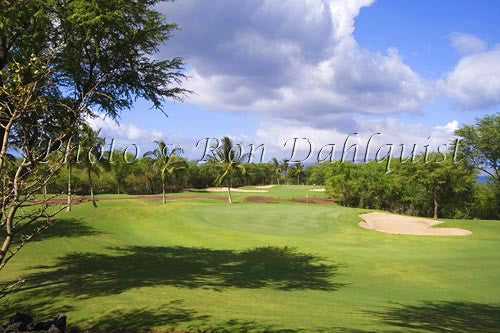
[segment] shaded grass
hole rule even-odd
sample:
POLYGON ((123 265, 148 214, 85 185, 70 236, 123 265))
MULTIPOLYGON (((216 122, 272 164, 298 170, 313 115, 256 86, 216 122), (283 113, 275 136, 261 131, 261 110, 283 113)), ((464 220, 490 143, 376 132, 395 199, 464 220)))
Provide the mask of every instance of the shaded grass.
POLYGON ((58 259, 57 264, 52 266, 37 266, 33 268, 41 272, 26 276, 27 285, 19 290, 33 290, 33 296, 97 297, 118 294, 133 288, 149 286, 167 285, 184 288, 212 288, 218 290, 225 288, 274 288, 280 290, 301 290, 305 289, 334 291, 343 285, 332 281, 338 269, 337 265, 320 263, 322 259, 316 256, 302 253, 290 248, 262 247, 240 252, 228 250, 215 250, 203 248, 173 247, 135 247, 112 249, 120 255, 112 255, 89 253, 73 253, 58 259))

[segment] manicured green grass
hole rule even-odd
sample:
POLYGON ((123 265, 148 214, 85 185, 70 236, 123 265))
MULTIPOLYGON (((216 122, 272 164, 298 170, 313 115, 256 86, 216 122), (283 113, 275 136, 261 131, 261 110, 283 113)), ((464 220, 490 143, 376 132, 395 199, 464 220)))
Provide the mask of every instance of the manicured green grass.
MULTIPOLYGON (((323 186, 303 185, 274 185, 270 188, 261 188, 254 186, 244 186, 237 189, 246 190, 254 190, 265 191, 263 192, 250 192, 246 193, 242 192, 232 192, 233 197, 238 198, 243 198, 247 196, 257 196, 272 197, 286 199, 294 198, 315 197, 324 197, 327 195, 323 192, 308 191, 311 189, 315 189, 324 188, 323 186)), ((196 189, 191 192, 182 192, 182 196, 188 193, 197 194, 203 193, 221 196, 227 195, 227 192, 208 192, 203 189, 196 190, 196 189)))
MULTIPOLYGON (((125 330, 157 329, 155 330, 202 328, 217 332, 347 332, 351 333, 434 332, 500 332, 500 221, 479 221, 447 220, 446 226, 467 228, 474 233, 466 237, 431 237, 390 235, 357 227, 361 210, 328 205, 310 205, 289 202, 269 203, 229 203, 211 199, 181 199, 163 205, 159 202, 144 200, 101 201, 96 209, 88 202, 74 207, 73 212, 60 214, 61 222, 39 240, 26 246, 1 274, 1 280, 13 280, 21 276, 27 279, 21 290, 7 299, 1 311, 2 318, 17 310, 27 310, 39 318, 65 311, 71 324, 82 327, 117 328, 125 330)), ((268 195, 303 198, 306 194, 325 195, 317 192, 308 192, 306 187, 281 186, 270 189, 268 195)), ((237 193, 237 199, 262 193, 237 193)))

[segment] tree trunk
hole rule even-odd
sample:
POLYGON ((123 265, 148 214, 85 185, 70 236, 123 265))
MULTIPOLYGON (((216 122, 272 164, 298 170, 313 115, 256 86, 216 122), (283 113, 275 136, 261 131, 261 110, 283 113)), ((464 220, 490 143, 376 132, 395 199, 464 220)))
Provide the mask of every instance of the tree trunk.
POLYGON ((228 201, 230 204, 233 203, 231 192, 232 182, 231 176, 229 179, 228 190, 228 201))
POLYGON ((439 206, 437 201, 435 197, 434 200, 434 209, 433 218, 436 219, 438 218, 438 210, 439 206))
POLYGON ((232 199, 231 190, 231 186, 229 186, 228 189, 228 201, 230 204, 233 203, 232 199))
POLYGON ((14 220, 17 211, 20 206, 18 203, 19 197, 18 186, 19 178, 22 173, 24 168, 21 166, 19 166, 16 173, 14 177, 14 184, 13 188, 14 198, 13 198, 16 202, 10 209, 2 222, 5 227, 6 234, 4 241, 0 250, 0 270, 5 266, 8 254, 9 248, 13 239, 15 231, 14 220))
POLYGON ((165 187, 165 183, 166 182, 162 181, 162 200, 163 204, 166 204, 166 200, 165 187))
POLYGON ((11 244, 13 237, 14 234, 13 221, 17 208, 13 207, 10 212, 9 212, 5 218, 6 234, 4 241, 0 250, 0 267, 1 267, 6 264, 5 263, 6 258, 8 253, 7 253, 11 244))
POLYGON ((71 201, 72 199, 71 184, 72 168, 71 161, 68 161, 68 171, 67 190, 67 207, 66 209, 69 213, 71 210, 71 201))
POLYGON ((91 172, 89 168, 88 171, 88 177, 90 189, 90 194, 92 202, 94 207, 97 207, 97 205, 94 194, 93 185, 92 181, 91 172))

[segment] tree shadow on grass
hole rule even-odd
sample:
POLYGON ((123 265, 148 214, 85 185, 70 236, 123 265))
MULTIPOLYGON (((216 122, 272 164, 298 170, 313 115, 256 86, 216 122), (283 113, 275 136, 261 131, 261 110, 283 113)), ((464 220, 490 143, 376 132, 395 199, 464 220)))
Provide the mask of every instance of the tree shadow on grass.
MULTIPOLYGON (((158 327, 168 327, 161 332, 178 332, 201 333, 214 332, 221 333, 256 332, 279 333, 292 333, 301 332, 301 330, 283 329, 268 324, 251 321, 233 319, 217 323, 213 323, 210 316, 198 314, 196 310, 184 307, 182 300, 175 300, 154 308, 142 308, 118 310, 112 310, 99 317, 87 317, 89 324, 74 325, 69 314, 69 325, 66 331, 72 333, 92 332, 97 333, 109 333, 113 332, 120 333, 157 332, 158 327), (185 330, 176 330, 175 327, 180 324, 193 328, 185 330)), ((2 323, 7 321, 9 317, 17 311, 29 314, 38 321, 51 320, 58 313, 67 313, 75 309, 71 305, 59 306, 49 299, 35 303, 24 300, 13 301, 8 304, 2 304, 2 314, 0 318, 2 323)))
POLYGON ((496 333, 500 332, 500 304, 489 304, 469 302, 445 302, 430 301, 417 305, 407 305, 394 307, 380 313, 376 313, 383 323, 400 328, 405 332, 434 333, 453 333, 457 332, 466 333, 496 333))
POLYGON ((399 304, 381 311, 372 311, 368 312, 380 321, 381 326, 386 326, 386 328, 371 330, 342 328, 337 328, 317 329, 316 332, 363 333, 496 333, 500 332, 500 304, 494 304, 467 302, 428 301, 417 305, 403 305, 399 304))
MULTIPOLYGON (((78 219, 72 218, 68 218, 64 219, 58 219, 57 222, 32 240, 34 242, 41 241, 49 239, 58 238, 72 238, 97 235, 103 233, 95 229, 78 219)), ((23 230, 22 234, 30 235, 36 228, 43 226, 44 222, 40 222, 38 223, 33 223, 30 227, 23 230)))
MULTIPOLYGON (((159 308, 146 308, 126 310, 118 310, 112 311, 97 319, 92 321, 90 332, 107 332, 134 333, 138 332, 157 331, 158 327, 168 327, 174 332, 206 333, 210 332, 225 333, 252 332, 285 333, 294 333, 299 331, 288 329, 281 329, 271 325, 250 321, 238 320, 234 319, 214 324, 211 321, 211 317, 207 315, 199 315, 195 310, 191 309, 185 308, 181 300, 175 300, 159 308), (193 328, 182 330, 176 330, 175 327, 180 324, 193 328)), ((75 332, 81 332, 83 328, 73 327, 69 333, 75 332)))
POLYGON ((91 253, 75 253, 62 257, 56 265, 35 267, 43 271, 25 277, 28 285, 20 290, 34 289, 34 293, 55 296, 95 297, 116 294, 134 288, 163 285, 187 288, 206 288, 220 290, 227 288, 272 288, 280 290, 317 290, 332 291, 344 286, 331 280, 337 275, 338 265, 324 263, 324 259, 314 255, 302 253, 287 247, 261 247, 239 252, 232 250, 216 250, 204 248, 180 247, 149 247, 133 246, 115 249, 118 255, 111 255, 91 253))
MULTIPOLYGON (((181 300, 176 300, 163 305, 158 308, 143 308, 128 310, 113 310, 96 319, 88 318, 92 321, 90 329, 93 332, 139 332, 148 331, 155 327, 168 325, 173 326, 182 323, 197 321, 203 321, 209 318, 208 316, 197 315, 196 310, 184 308, 181 300)), ((72 327, 72 331, 77 332, 82 330, 79 327, 72 327)))
POLYGON ((275 326, 257 322, 253 321, 236 320, 232 319, 234 320, 229 320, 222 323, 213 325, 209 325, 199 330, 193 332, 235 333, 259 332, 272 333, 291 333, 306 332, 301 329, 293 329, 279 328, 275 326))
POLYGON ((50 320, 53 319, 56 314, 61 313, 66 313, 75 310, 73 306, 68 304, 64 305, 55 302, 49 298, 46 298, 42 300, 33 298, 21 299, 12 299, 10 296, 0 302, 0 324, 2 324, 8 320, 8 318, 16 312, 20 312, 30 314, 38 321, 50 320))

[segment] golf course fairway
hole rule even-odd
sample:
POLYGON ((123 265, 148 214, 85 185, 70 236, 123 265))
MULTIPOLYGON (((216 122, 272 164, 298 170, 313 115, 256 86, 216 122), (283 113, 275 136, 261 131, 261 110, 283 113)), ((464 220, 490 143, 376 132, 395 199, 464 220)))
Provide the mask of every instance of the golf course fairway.
MULTIPOLYGON (((463 237, 441 237, 386 234, 358 227, 359 215, 369 210, 347 208, 335 205, 311 204, 288 201, 257 203, 243 201, 244 197, 256 194, 235 193, 235 204, 198 195, 191 199, 183 196, 164 205, 159 201, 140 199, 101 200, 96 209, 88 202, 74 206, 72 212, 58 215, 60 222, 37 240, 28 244, 2 273, 2 282, 26 279, 20 289, 3 301, 1 313, 3 321, 15 311, 25 311, 40 319, 61 312, 66 313, 71 326, 86 329, 125 331, 142 331, 275 332, 344 332, 348 333, 401 332, 500 332, 500 221, 447 220, 438 227, 465 228, 473 233, 463 237)), ((325 195, 292 186, 293 195, 325 195)), ((286 192, 286 185, 268 190, 267 196, 286 192)))

